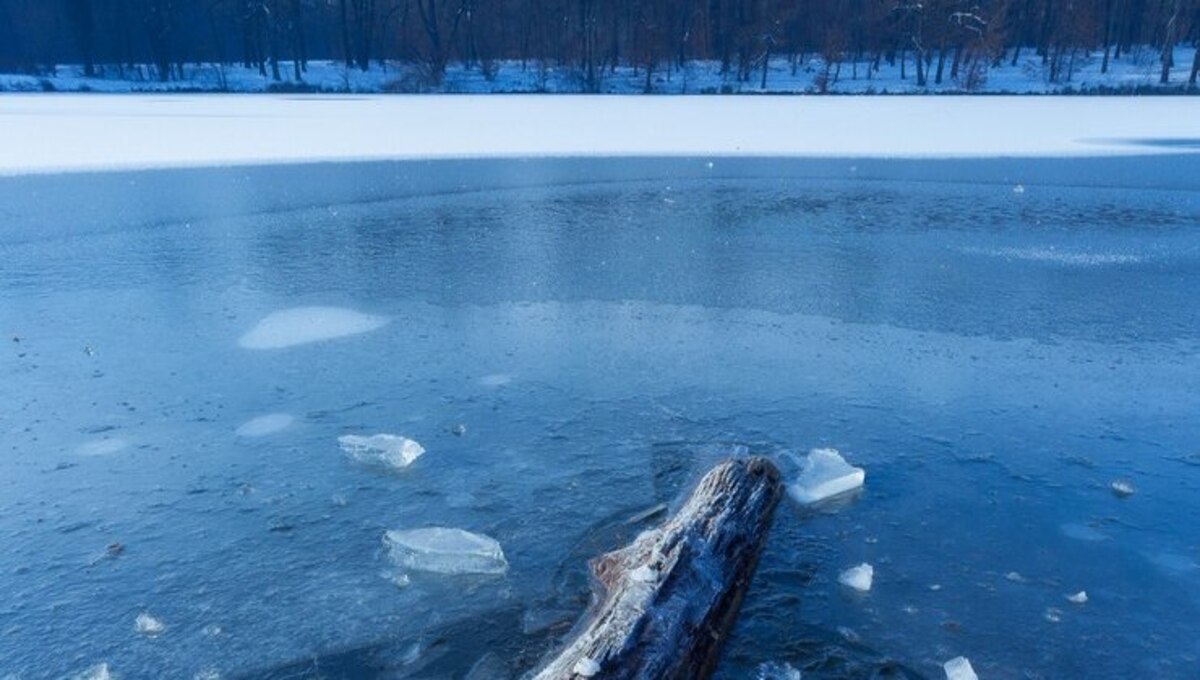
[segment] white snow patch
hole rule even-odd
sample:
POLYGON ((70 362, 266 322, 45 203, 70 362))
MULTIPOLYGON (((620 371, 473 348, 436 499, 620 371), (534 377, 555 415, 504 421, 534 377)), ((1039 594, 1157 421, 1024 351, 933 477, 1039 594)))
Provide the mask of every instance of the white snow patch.
POLYGON ((946 662, 943 666, 947 680, 979 680, 968 659, 960 656, 946 662))
POLYGON ((188 94, 162 95, 52 94, 5 94, 0 118, 0 174, 329 161, 485 157, 646 156, 942 157, 1061 156, 1167 153, 1181 149, 1101 140, 1186 139, 1200 136, 1193 100, 1187 97, 845 97, 575 96, 451 95, 431 97, 361 96, 273 96, 238 97, 188 94), (422 134, 380 134, 391 129, 420 129, 422 134), (487 111, 488 125, 478 125, 479 111, 487 111), (151 135, 154 143, 128 143, 151 135))
POLYGON ((767 662, 760 665, 757 670, 756 680, 801 680, 802 676, 801 671, 797 669, 788 663, 767 662))
POLYGON ((239 346, 249 349, 277 349, 364 333, 378 329, 389 322, 386 318, 337 307, 312 306, 287 309, 271 313, 239 339, 239 346))
POLYGON ((788 486, 788 493, 796 501, 805 505, 814 504, 823 500, 849 492, 862 486, 865 479, 865 470, 849 465, 836 449, 813 449, 803 462, 800 474, 794 483, 788 486))
POLYGON ((148 637, 155 637, 163 633, 166 628, 165 624, 159 619, 148 613, 143 612, 136 617, 135 624, 135 631, 148 637))
POLYGON ((866 563, 848 569, 844 571, 839 575, 838 579, 841 584, 851 588, 860 592, 868 592, 872 589, 874 571, 872 565, 866 563))
POLYGON ((1075 267, 1092 267, 1139 264, 1146 260, 1143 256, 1135 254, 1064 250, 1054 246, 1036 246, 1032 247, 1007 247, 992 249, 970 247, 962 249, 965 253, 1004 259, 1053 264, 1075 267))
POLYGON ((405 569, 446 574, 504 574, 509 567, 500 544, 493 538, 455 528, 434 527, 411 530, 390 530, 385 533, 383 541, 392 562, 397 566, 405 569))
POLYGON ((375 465, 395 469, 407 467, 426 452, 417 441, 398 435, 382 433, 370 436, 344 435, 338 438, 339 446, 345 454, 357 462, 369 465, 375 465))
POLYGON ((573 667, 572 672, 577 675, 587 678, 595 676, 601 671, 601 665, 594 660, 589 658, 582 658, 573 667))
POLYGON ((261 437, 279 432, 290 426, 295 420, 294 416, 284 413, 273 413, 256 417, 244 423, 236 429, 236 435, 244 437, 261 437))
POLYGON ((121 438, 107 438, 89 441, 82 444, 76 448, 76 454, 86 456, 102 456, 116 453, 128 447, 130 443, 126 440, 121 438))
POLYGON ((646 584, 656 583, 659 579, 659 572, 649 565, 642 565, 634 569, 630 574, 631 580, 638 583, 648 583, 646 584))

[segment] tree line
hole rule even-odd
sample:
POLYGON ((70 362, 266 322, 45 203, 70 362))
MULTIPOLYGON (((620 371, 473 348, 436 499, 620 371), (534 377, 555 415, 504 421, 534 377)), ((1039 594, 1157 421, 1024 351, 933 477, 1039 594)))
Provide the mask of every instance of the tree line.
MULTIPOLYGON (((597 91, 606 73, 629 65, 645 73, 648 90, 654 74, 682 69, 691 59, 718 62, 722 73, 742 81, 767 80, 771 61, 786 56, 793 68, 819 56, 828 76, 837 77, 843 68, 871 70, 886 61, 921 86, 952 78, 969 85, 993 67, 1036 54, 1052 82, 1070 81, 1078 59, 1097 54, 1103 71, 1130 51, 1151 49, 1161 65, 1161 82, 1168 83, 1176 46, 1200 44, 1200 0, 0 0, 0 71, 43 73, 62 63, 81 64, 86 74, 113 73, 163 80, 184 79, 186 64, 242 64, 272 78, 302 81, 310 59, 342 60, 348 68, 367 70, 374 64, 405 62, 418 66, 430 83, 438 83, 450 63, 493 75, 500 61, 518 61, 525 67, 565 66, 577 70, 583 90, 597 91)), ((1200 49, 1190 68, 1190 83, 1196 85, 1200 64, 1200 49)))

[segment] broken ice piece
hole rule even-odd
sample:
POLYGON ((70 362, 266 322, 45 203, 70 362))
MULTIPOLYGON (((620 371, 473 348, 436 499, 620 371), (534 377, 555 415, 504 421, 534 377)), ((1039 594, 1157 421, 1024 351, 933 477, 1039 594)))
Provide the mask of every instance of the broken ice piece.
POLYGON ((345 435, 338 438, 339 445, 344 453, 353 460, 363 464, 398 469, 406 467, 425 453, 425 449, 416 441, 401 436, 390 434, 378 434, 371 436, 345 435))
POLYGON ((849 465, 836 449, 813 449, 804 461, 799 475, 795 482, 788 486, 788 493, 796 501, 805 505, 815 504, 823 500, 849 492, 862 486, 865 479, 865 470, 849 465))
POLYGON ((978 677, 972 667, 968 659, 960 656, 946 662, 943 667, 946 674, 947 680, 978 680, 978 677))
POLYGON ((1086 604, 1089 598, 1086 592, 1081 590, 1078 593, 1067 595, 1066 598, 1069 602, 1079 605, 1086 604))
POLYGON ((873 581, 873 568, 871 564, 864 563, 858 566, 853 567, 842 572, 839 576, 839 582, 844 585, 860 592, 866 592, 870 591, 873 581))
POLYGON ((1009 581, 1017 583, 1025 583, 1026 581, 1025 577, 1020 574, 1021 573, 1015 571, 1011 571, 1006 574, 1005 578, 1009 581))
POLYGON ((1061 622, 1062 614, 1062 610, 1053 607, 1047 609, 1044 615, 1045 621, 1052 623, 1057 623, 1061 622))
POLYGON ((136 617, 135 624, 135 629, 137 632, 152 638, 157 636, 164 632, 166 627, 162 621, 153 616, 148 613, 143 612, 136 617))
POLYGON ((1136 494, 1136 489, 1132 483, 1126 480, 1116 480, 1110 483, 1110 488, 1114 495, 1120 498, 1126 498, 1136 494))
POLYGON ((454 528, 433 527, 413 530, 392 530, 385 533, 383 542, 393 563, 404 569, 445 574, 502 574, 507 571, 508 565, 500 544, 490 537, 454 528))
POLYGON ((573 673, 582 677, 589 678, 595 676, 601 671, 601 665, 594 660, 589 658, 581 658, 574 666, 572 670, 573 673))

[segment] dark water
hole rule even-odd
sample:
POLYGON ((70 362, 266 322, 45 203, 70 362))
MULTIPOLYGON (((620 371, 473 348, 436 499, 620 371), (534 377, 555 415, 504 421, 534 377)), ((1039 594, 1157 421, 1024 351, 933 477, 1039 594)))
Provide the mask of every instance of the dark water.
POLYGON ((578 161, 338 166, 0 180, 0 385, 0 678, 69 677, 104 662, 120 677, 517 677, 535 665, 587 603, 586 558, 620 545, 641 528, 626 519, 660 502, 672 503, 715 460, 749 452, 775 456, 831 445, 868 471, 864 494, 816 514, 784 501, 719 675, 751 678, 763 662, 791 663, 809 678, 942 677, 941 662, 964 654, 983 678, 1192 678, 1200 662, 1200 265, 1200 164, 1157 160, 976 162, 578 161), (406 588, 388 579, 382 532, 433 525, 460 527, 500 540, 511 567, 506 577, 414 575, 406 588), (373 332, 277 349, 246 349, 238 340, 272 311, 317 305, 352 309, 389 320, 373 332), (356 467, 337 448, 340 434, 399 433, 419 440, 429 452, 398 475, 356 467), (861 596, 837 585, 838 571, 866 560, 875 566, 875 588, 861 596), (272 412, 295 418, 286 429, 255 438, 234 432, 248 419, 272 412), (167 626, 156 638, 134 631, 141 612, 167 626), (1128 479, 1137 493, 1120 500, 1108 485, 1128 479), (1086 589, 1087 605, 1064 599, 1086 589))

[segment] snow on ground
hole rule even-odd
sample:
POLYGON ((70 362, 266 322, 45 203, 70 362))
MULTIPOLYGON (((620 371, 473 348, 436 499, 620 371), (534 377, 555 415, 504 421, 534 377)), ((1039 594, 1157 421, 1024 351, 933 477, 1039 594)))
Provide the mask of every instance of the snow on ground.
MULTIPOLYGON (((300 80, 294 80, 292 62, 281 63, 281 82, 241 65, 196 64, 184 66, 185 80, 157 81, 152 68, 102 69, 101 77, 84 77, 80 65, 57 66, 52 73, 37 76, 0 74, 0 91, 141 92, 190 91, 266 92, 276 90, 336 93, 427 92, 470 94, 487 93, 581 93, 585 82, 578 68, 517 61, 498 61, 490 71, 451 64, 440 84, 430 84, 419 65, 400 63, 375 64, 366 72, 332 61, 312 61, 300 80)), ((755 70, 748 81, 738 81, 734 72, 723 73, 719 61, 690 61, 681 69, 657 68, 650 77, 650 92, 676 94, 733 93, 810 93, 822 90, 819 83, 824 80, 826 91, 834 93, 910 93, 967 92, 965 68, 959 80, 951 77, 950 63, 946 64, 943 82, 938 84, 931 73, 927 86, 918 86, 911 56, 902 73, 900 61, 873 69, 868 62, 846 62, 827 70, 820 56, 793 61, 789 56, 772 59, 764 88, 761 69, 755 70)), ((1032 49, 1025 49, 1015 65, 1008 58, 987 70, 985 78, 973 89, 989 93, 1050 93, 1158 87, 1160 72, 1159 52, 1143 47, 1111 61, 1108 72, 1101 74, 1102 52, 1081 52, 1065 66, 1057 82, 1049 81, 1049 68, 1032 49)), ((647 91, 645 69, 624 66, 601 73, 599 91, 610 94, 633 94, 647 91)), ((1195 48, 1179 47, 1176 52, 1170 87, 1177 88, 1187 82, 1195 48)))
POLYGON ((0 96, 0 174, 325 161, 484 157, 611 156, 975 157, 1073 156, 1181 151, 1200 147, 1200 98, 1190 97, 704 97, 468 95, 443 96, 175 95, 18 94, 0 96), (1126 140, 1159 140, 1160 145, 1130 145, 1126 140))

